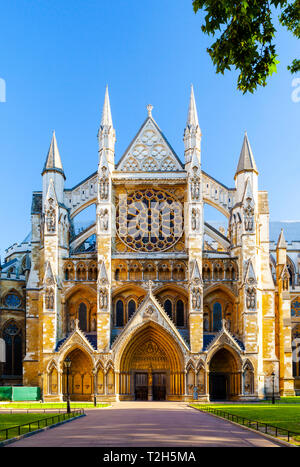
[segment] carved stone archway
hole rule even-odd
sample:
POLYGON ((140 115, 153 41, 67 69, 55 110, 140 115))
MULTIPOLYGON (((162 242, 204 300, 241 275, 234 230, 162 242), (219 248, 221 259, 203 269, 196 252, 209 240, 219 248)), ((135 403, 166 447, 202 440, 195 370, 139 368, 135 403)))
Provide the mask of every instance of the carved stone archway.
POLYGON ((241 378, 242 374, 239 356, 235 354, 234 350, 226 346, 225 346, 218 349, 211 357, 209 363, 209 390, 210 400, 231 400, 238 399, 241 395, 241 378))
POLYGON ((151 321, 140 328, 132 337, 123 351, 120 361, 119 386, 119 394, 120 400, 133 400, 137 399, 150 400, 181 400, 185 394, 184 361, 182 353, 175 341, 162 327, 151 321))
MULTIPOLYGON (((78 401, 91 401, 94 390, 93 364, 89 355, 85 352, 79 348, 74 348, 68 355, 71 360, 71 364, 69 378, 69 391, 71 400, 78 401)), ((67 378, 66 371, 63 364, 63 382, 62 386, 63 390, 63 394, 66 394, 67 378)))

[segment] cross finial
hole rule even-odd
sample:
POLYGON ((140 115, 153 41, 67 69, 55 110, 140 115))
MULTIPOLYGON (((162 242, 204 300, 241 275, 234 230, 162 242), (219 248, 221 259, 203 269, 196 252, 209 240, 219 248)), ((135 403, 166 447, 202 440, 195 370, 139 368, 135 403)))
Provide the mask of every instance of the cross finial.
POLYGON ((149 295, 152 294, 153 281, 149 280, 146 282, 146 287, 148 290, 149 295))
POLYGON ((148 116, 151 117, 152 117, 152 112, 153 106, 150 104, 147 105, 148 116))

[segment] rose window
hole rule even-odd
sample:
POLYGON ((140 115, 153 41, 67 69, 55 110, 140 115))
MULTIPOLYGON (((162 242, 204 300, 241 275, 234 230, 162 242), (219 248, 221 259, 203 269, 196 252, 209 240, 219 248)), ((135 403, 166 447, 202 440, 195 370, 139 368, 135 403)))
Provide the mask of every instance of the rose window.
POLYGON ((170 194, 160 190, 149 189, 145 190, 137 191, 129 195, 124 195, 120 196, 119 203, 117 207, 116 219, 117 233, 122 242, 134 250, 143 252, 160 251, 167 250, 177 242, 182 235, 183 229, 183 215, 182 204, 174 197, 170 194))

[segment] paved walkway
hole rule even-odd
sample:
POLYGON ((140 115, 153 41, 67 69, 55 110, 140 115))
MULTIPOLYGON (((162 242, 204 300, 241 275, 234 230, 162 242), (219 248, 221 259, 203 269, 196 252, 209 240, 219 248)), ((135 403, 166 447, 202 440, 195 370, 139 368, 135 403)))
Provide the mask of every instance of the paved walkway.
POLYGON ((124 446, 137 447, 141 446, 148 447, 169 447, 173 446, 184 447, 204 446, 211 447, 275 447, 279 445, 257 434, 223 420, 188 407, 186 403, 174 402, 120 402, 107 409, 86 409, 86 416, 76 420, 16 442, 6 447, 71 447, 124 446))

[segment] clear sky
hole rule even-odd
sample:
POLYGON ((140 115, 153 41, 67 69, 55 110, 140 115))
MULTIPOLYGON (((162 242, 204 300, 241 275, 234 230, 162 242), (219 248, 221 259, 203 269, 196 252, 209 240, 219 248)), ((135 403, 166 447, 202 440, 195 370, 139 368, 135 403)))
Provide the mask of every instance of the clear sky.
POLYGON ((259 172, 259 189, 268 190, 271 220, 300 220, 299 188, 300 180, 299 134, 300 103, 292 101, 292 77, 285 67, 299 55, 299 43, 286 31, 278 27, 278 48, 280 63, 278 70, 269 80, 268 87, 259 89, 254 95, 244 95, 236 90, 236 71, 217 76, 206 49, 212 41, 200 31, 200 15, 193 12, 192 1, 172 0, 153 0, 149 3, 138 0, 3 0, 1 4, 0 27, 0 78, 6 82, 6 103, 0 103, 0 157, 1 163, 0 250, 23 239, 30 230, 31 195, 33 190, 41 190, 41 172, 49 146, 52 132, 54 128, 66 176, 66 187, 71 187, 98 169, 97 136, 106 83, 109 89, 113 120, 117 135, 116 160, 117 162, 147 115, 146 104, 154 105, 153 116, 181 159, 183 155, 183 131, 185 126, 190 88, 193 82, 202 134, 202 168, 227 186, 234 186, 233 177, 236 169, 245 130, 248 134, 259 172))

